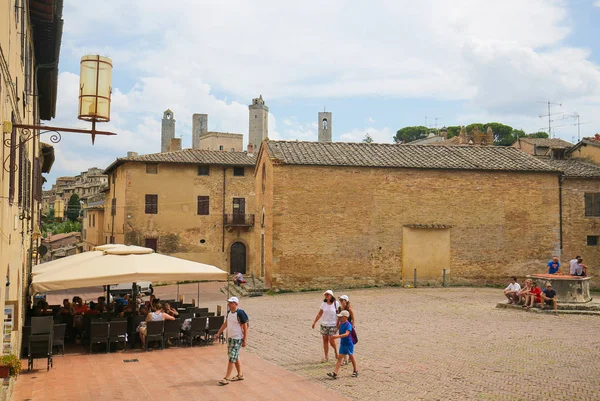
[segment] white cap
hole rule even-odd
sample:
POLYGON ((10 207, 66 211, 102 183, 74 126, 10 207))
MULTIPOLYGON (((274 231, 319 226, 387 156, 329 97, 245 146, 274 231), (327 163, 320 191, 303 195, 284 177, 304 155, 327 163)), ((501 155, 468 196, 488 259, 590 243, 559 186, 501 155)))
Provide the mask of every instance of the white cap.
POLYGON ((349 317, 350 315, 348 311, 347 310, 343 310, 338 314, 336 315, 339 317, 349 317))
POLYGON ((343 295, 339 297, 340 300, 344 300, 348 302, 349 301, 349 297, 347 295, 343 295))
POLYGON ((329 290, 325 291, 323 295, 330 294, 328 295, 334 296, 333 292, 332 290, 329 290))
POLYGON ((239 304, 239 302, 238 298, 234 296, 234 297, 229 298, 227 301, 228 303, 233 302, 237 304, 239 304))

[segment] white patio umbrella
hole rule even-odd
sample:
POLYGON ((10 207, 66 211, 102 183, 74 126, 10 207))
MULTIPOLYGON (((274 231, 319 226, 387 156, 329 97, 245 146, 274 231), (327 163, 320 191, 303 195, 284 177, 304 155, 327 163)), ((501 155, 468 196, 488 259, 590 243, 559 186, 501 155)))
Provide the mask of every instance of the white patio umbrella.
POLYGON ((54 262, 53 266, 40 270, 38 274, 34 275, 31 286, 31 293, 97 286, 118 283, 147 281, 158 282, 172 282, 190 280, 205 280, 226 281, 228 276, 226 272, 214 266, 154 253, 153 249, 134 246, 117 246, 101 251, 86 252, 95 254, 83 258, 84 253, 63 258, 54 262))
POLYGON ((64 268, 68 263, 79 264, 83 263, 85 261, 103 254, 103 251, 109 249, 116 247, 121 247, 126 245, 118 244, 106 244, 94 248, 92 251, 84 252, 78 254, 63 258, 56 259, 51 261, 39 264, 32 267, 32 275, 36 275, 42 273, 40 272, 48 271, 55 268, 64 268))

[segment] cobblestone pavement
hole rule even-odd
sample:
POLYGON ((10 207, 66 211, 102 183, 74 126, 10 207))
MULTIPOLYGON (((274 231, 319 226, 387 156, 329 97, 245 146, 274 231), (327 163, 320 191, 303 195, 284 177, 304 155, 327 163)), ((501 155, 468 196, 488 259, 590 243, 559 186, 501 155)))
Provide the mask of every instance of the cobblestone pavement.
POLYGON ((558 316, 495 308, 495 303, 502 300, 501 290, 476 288, 428 289, 388 288, 347 291, 357 317, 357 332, 359 336, 356 352, 360 373, 360 378, 351 378, 352 366, 343 367, 340 380, 329 380, 325 374, 333 369, 333 363, 319 363, 323 355, 321 340, 318 329, 312 330, 311 325, 322 300, 320 293, 286 294, 243 299, 241 306, 250 316, 249 351, 356 400, 529 400, 542 399, 565 400, 600 400, 600 318, 596 316, 558 316))
MULTIPOLYGON (((600 316, 586 316, 550 315, 495 308, 497 302, 503 301, 501 290, 482 288, 417 289, 387 288, 347 291, 356 314, 359 339, 356 349, 360 378, 351 378, 352 367, 343 367, 340 379, 334 381, 327 378, 326 373, 334 368, 334 363, 319 363, 323 356, 321 339, 317 328, 312 330, 311 325, 322 300, 320 293, 285 294, 241 299, 241 306, 250 316, 249 352, 353 399, 364 400, 596 400, 600 399, 600 316)), ((219 292, 220 283, 200 283, 200 305, 215 309, 217 302, 225 307, 225 296, 219 292)), ((179 291, 186 299, 197 298, 197 284, 180 285, 179 291)), ((156 287, 157 296, 164 298, 175 298, 176 286, 156 287)))

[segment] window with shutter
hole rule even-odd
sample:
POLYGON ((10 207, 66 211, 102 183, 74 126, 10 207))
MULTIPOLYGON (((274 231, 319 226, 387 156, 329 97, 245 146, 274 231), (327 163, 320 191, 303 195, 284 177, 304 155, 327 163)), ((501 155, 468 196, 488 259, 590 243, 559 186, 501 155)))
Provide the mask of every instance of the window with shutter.
POLYGON ((158 212, 158 195, 156 194, 146 194, 145 197, 145 213, 148 214, 157 214, 158 212))
POLYGON ((197 201, 198 205, 197 206, 197 214, 200 215, 209 215, 209 196, 198 196, 197 201))
POLYGON ((111 215, 114 216, 116 215, 116 198, 113 198, 111 202, 111 215))
MULTIPOLYGON (((16 128, 13 127, 10 136, 10 142, 9 165, 9 186, 8 201, 11 206, 14 200, 15 192, 15 186, 16 160, 16 143, 17 137, 16 132, 16 128)), ((15 123, 14 112, 12 112, 12 120, 13 124, 15 123)))
POLYGON ((585 201, 585 216, 600 217, 600 193, 585 193, 584 197, 585 201))

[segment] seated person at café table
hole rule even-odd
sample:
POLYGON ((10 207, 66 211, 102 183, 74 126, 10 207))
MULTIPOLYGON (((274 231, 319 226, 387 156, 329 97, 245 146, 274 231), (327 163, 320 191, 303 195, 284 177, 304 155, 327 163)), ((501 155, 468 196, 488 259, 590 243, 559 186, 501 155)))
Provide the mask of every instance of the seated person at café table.
POLYGON ((548 269, 548 274, 562 274, 560 267, 561 265, 558 257, 554 257, 547 263, 548 269))
POLYGON ((69 303, 68 298, 66 298, 63 300, 63 304, 60 309, 58 313, 60 315, 70 315, 74 314, 74 312, 70 302, 69 303))
MULTIPOLYGON (((163 312, 163 306, 159 303, 155 305, 155 310, 146 316, 146 322, 155 321, 171 320, 175 320, 175 318, 163 312)), ((145 339, 147 328, 145 325, 139 327, 139 331, 140 337, 142 344, 145 344, 145 339)))

